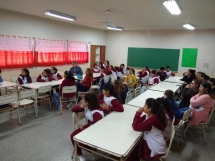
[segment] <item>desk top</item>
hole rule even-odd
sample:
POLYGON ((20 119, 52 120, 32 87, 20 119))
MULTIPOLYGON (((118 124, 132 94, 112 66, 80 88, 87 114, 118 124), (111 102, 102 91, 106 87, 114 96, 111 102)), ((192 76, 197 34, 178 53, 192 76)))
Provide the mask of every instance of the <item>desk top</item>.
POLYGON ((11 82, 8 81, 4 81, 0 83, 0 88, 10 87, 13 86, 17 86, 18 84, 11 82))
POLYGON ((146 99, 150 98, 154 98, 155 99, 159 97, 163 97, 163 93, 165 92, 159 91, 147 90, 147 91, 141 94, 132 100, 127 103, 129 105, 136 106, 134 107, 142 108, 145 104, 146 99))
POLYGON ((165 92, 163 91, 169 90, 173 90, 171 91, 175 92, 180 88, 181 84, 177 83, 167 82, 160 82, 160 83, 150 88, 149 89, 149 90, 160 91, 165 92))
POLYGON ((182 77, 174 76, 175 77, 170 77, 167 79, 163 81, 166 82, 170 82, 182 84, 185 82, 183 81, 179 80, 183 78, 182 77))
POLYGON ((60 79, 62 80, 54 81, 54 80, 51 82, 38 82, 26 84, 23 84, 22 87, 34 89, 37 89, 43 86, 48 86, 49 85, 53 86, 57 86, 61 84, 64 79, 60 79))
POLYGON ((119 157, 126 156, 142 135, 142 132, 138 132, 133 130, 132 125, 133 119, 135 114, 138 109, 139 108, 127 105, 123 105, 124 109, 124 112, 114 112, 108 115, 101 120, 96 123, 83 131, 80 133, 74 136, 74 140, 78 142, 82 143, 91 147, 93 147, 110 154, 119 157))

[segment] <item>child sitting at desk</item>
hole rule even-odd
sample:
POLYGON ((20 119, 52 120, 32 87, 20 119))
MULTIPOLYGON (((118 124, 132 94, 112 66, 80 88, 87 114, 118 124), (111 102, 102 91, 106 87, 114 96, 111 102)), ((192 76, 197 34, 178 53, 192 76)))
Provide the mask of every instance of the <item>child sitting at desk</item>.
POLYGON ((172 72, 170 68, 170 66, 166 66, 165 74, 166 73, 167 74, 167 78, 171 76, 175 76, 175 73, 172 72))
POLYGON ((18 77, 18 82, 20 86, 23 84, 25 84, 32 83, 32 79, 31 79, 29 70, 25 68, 23 68, 20 75, 18 77))
POLYGON ((149 66, 144 66, 142 70, 143 71, 138 72, 138 75, 140 78, 142 85, 145 85, 146 84, 148 80, 150 75, 150 71, 148 67, 149 66))
MULTIPOLYGON (((167 125, 167 121, 165 112, 163 106, 159 104, 156 100, 152 98, 148 98, 145 103, 144 107, 139 109, 136 113, 133 120, 133 125, 132 123, 133 130, 138 131, 144 132, 144 136, 142 141, 137 148, 141 158, 145 160, 156 160, 160 158, 165 154, 166 148, 166 141, 163 135, 164 129, 165 129, 167 125), (146 114, 142 116, 141 118, 141 116, 143 112, 146 114)), ((140 160, 137 157, 137 159, 131 158, 133 159, 132 161, 140 160)), ((136 152, 136 150, 133 151, 136 152)))
POLYGON ((158 70, 157 74, 159 77, 161 81, 163 81, 167 78, 167 74, 164 70, 164 67, 161 67, 159 71, 158 70))
POLYGON ((161 81, 160 80, 156 74, 156 70, 152 70, 150 74, 149 81, 148 79, 147 85, 143 86, 141 90, 141 93, 146 92, 144 91, 148 90, 149 87, 155 84, 157 84, 161 81))
POLYGON ((122 105, 117 98, 113 96, 114 94, 114 86, 111 84, 105 84, 103 87, 102 94, 100 94, 98 98, 100 103, 104 109, 105 110, 105 114, 108 114, 113 111, 122 112, 124 111, 124 109, 122 105))
POLYGON ((59 80, 63 78, 58 72, 58 69, 54 67, 52 67, 50 71, 51 72, 52 80, 59 80))
POLYGON ((110 73, 111 71, 110 78, 111 76, 111 81, 114 83, 115 80, 117 80, 117 76, 115 71, 112 65, 109 66, 110 73))
POLYGON ((100 69, 97 64, 93 64, 95 65, 92 67, 92 72, 95 73, 100 73, 100 69))
POLYGON ((120 69, 122 73, 122 74, 126 75, 130 73, 129 72, 130 68, 125 66, 126 65, 122 64, 120 65, 120 69))
POLYGON ((50 71, 50 69, 46 69, 41 73, 43 74, 40 74, 37 78, 37 82, 51 82, 52 81, 52 77, 50 71))
MULTIPOLYGON (((71 140, 74 147, 74 141, 73 137, 90 126, 103 118, 104 116, 103 108, 101 108, 97 97, 96 95, 92 93, 89 93, 85 95, 85 99, 84 100, 80 106, 76 106, 72 108, 72 112, 79 112, 84 111, 85 113, 86 119, 87 117, 88 122, 87 124, 83 126, 84 125, 78 125, 78 129, 74 131, 71 135, 71 140)), ((83 155, 82 154, 81 148, 77 147, 77 153, 79 161, 85 161, 86 159, 87 158, 83 155)))
POLYGON ((127 74, 125 80, 125 84, 130 88, 134 88, 134 87, 136 84, 137 83, 134 69, 132 67, 129 71, 129 74, 127 74))
POLYGON ((114 69, 116 73, 117 77, 117 79, 121 79, 123 75, 119 67, 117 66, 115 66, 114 69))

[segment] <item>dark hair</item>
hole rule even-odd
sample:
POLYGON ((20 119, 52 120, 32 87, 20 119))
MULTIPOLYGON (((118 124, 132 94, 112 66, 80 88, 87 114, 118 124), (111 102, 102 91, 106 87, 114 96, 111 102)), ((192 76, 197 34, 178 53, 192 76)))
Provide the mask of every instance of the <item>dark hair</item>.
POLYGON ((99 68, 101 64, 101 67, 103 67, 103 63, 101 61, 99 64, 99 68))
MULTIPOLYGON (((29 84, 30 80, 30 73, 28 69, 26 68, 21 69, 26 73, 27 81, 29 84)), ((22 78, 24 79, 23 75, 22 78)))
POLYGON ((106 60, 108 66, 109 66, 109 62, 110 61, 106 60))
POLYGON ((164 92, 168 99, 169 98, 173 98, 173 96, 174 94, 172 90, 167 90, 164 92))
POLYGON ((93 76, 93 73, 91 69, 89 68, 87 68, 86 71, 87 72, 86 76, 91 77, 89 76, 93 76))
POLYGON ((156 70, 152 70, 151 72, 152 74, 156 74, 156 70))
POLYGON ((215 79, 214 78, 210 78, 207 80, 213 83, 213 85, 215 85, 215 79))
POLYGON ((63 73, 67 76, 66 79, 69 79, 71 81, 75 81, 75 79, 73 75, 70 71, 66 71, 63 73))
POLYGON ((72 64, 78 64, 77 61, 73 61, 72 64))
POLYGON ((100 69, 104 69, 105 70, 104 66, 100 67, 100 69))
POLYGON ((211 78, 207 75, 203 75, 202 77, 203 77, 206 82, 207 80, 211 78))
POLYGON ((99 101, 96 95, 97 94, 91 93, 87 93, 85 96, 85 101, 89 102, 88 103, 88 105, 89 109, 93 110, 99 108, 100 106, 99 101))
POLYGON ((201 83, 199 80, 195 79, 193 80, 194 82, 197 86, 196 88, 200 88, 199 87, 201 83))
POLYGON ((55 72, 56 74, 58 70, 56 67, 52 67, 52 68, 55 72))
POLYGON ((205 73, 200 71, 196 73, 201 75, 202 78, 205 74, 205 73))
POLYGON ((95 62, 94 66, 97 65, 95 62))
POLYGON ((164 70, 164 67, 160 67, 160 70, 164 70))
POLYGON ((111 66, 110 64, 110 68, 113 69, 114 69, 112 64, 111 66))
POLYGON ((205 82, 201 84, 204 88, 206 93, 207 94, 213 99, 215 99, 215 98, 211 85, 208 83, 205 82))
POLYGON ((150 71, 148 66, 144 66, 148 72, 149 71, 150 71))
POLYGON ((162 125, 165 126, 167 125, 167 120, 165 112, 163 106, 158 103, 158 101, 152 98, 148 98, 145 103, 148 107, 149 108, 151 108, 152 114, 157 114, 159 120, 162 125))
POLYGON ((114 93, 114 86, 111 84, 104 84, 103 88, 105 91, 109 91, 110 95, 113 95, 114 93))
POLYGON ((48 74, 52 73, 50 71, 50 69, 46 68, 48 69, 44 69, 44 71, 48 74))
POLYGON ((135 76, 135 71, 132 67, 130 70, 132 70, 132 71, 135 76))
POLYGON ((120 64, 120 68, 122 65, 124 68, 125 65, 124 64, 120 64))
POLYGON ((191 75, 193 75, 194 76, 196 72, 196 71, 192 69, 187 69, 190 71, 191 75))
POLYGON ((166 68, 170 68, 170 66, 166 66, 166 68))
POLYGON ((167 111, 171 114, 174 115, 172 108, 168 100, 162 97, 163 98, 159 98, 155 99, 159 102, 158 103, 162 105, 166 111, 167 111))

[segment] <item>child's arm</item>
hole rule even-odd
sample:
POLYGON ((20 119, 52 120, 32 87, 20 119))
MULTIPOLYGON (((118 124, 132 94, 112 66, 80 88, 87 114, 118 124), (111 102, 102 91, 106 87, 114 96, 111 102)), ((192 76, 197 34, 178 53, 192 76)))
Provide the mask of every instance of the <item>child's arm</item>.
POLYGON ((3 82, 3 80, 0 74, 0 82, 3 82))
POLYGON ((134 75, 132 75, 133 83, 131 84, 132 88, 135 84, 136 86, 136 76, 134 75))
POLYGON ((194 96, 190 99, 190 103, 192 106, 192 107, 196 108, 194 107, 199 107, 205 105, 208 101, 207 97, 208 99, 209 96, 208 95, 204 95, 197 99, 196 98, 196 97, 198 94, 194 96))
POLYGON ((91 122, 84 126, 82 130, 86 129, 87 128, 91 125, 102 119, 102 115, 99 113, 97 112, 93 114, 93 122, 91 122))
POLYGON ((63 78, 58 72, 57 77, 58 80, 63 78))
POLYGON ((21 78, 18 77, 18 81, 19 85, 22 85, 23 84, 23 80, 22 82, 21 78))
POLYGON ((111 101, 111 104, 114 106, 110 107, 112 106, 108 106, 108 111, 110 111, 123 112, 124 110, 124 109, 121 103, 116 99, 115 99, 111 101))
POLYGON ((82 108, 79 106, 75 106, 70 110, 73 112, 83 112, 84 110, 84 108, 82 108))
POLYGON ((45 80, 41 79, 41 75, 40 74, 37 78, 37 82, 45 82, 45 80))
POLYGON ((104 96, 105 95, 101 94, 98 96, 99 102, 101 105, 105 103, 103 100, 104 96))
POLYGON ((153 120, 149 118, 150 119, 145 120, 145 116, 146 118, 145 114, 141 119, 141 115, 142 113, 137 111, 134 118, 133 123, 132 125, 134 130, 137 131, 150 131, 152 128, 152 124, 153 122, 152 123, 153 120), (143 121, 143 122, 140 121, 144 120, 143 121))
POLYGON ((27 83, 32 83, 32 79, 33 78, 29 77, 29 82, 27 83))

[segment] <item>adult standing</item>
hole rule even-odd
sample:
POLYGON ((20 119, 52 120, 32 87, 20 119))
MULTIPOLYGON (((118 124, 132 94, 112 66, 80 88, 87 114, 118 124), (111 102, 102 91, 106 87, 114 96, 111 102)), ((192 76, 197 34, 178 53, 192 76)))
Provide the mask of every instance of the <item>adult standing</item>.
POLYGON ((77 75, 83 75, 83 71, 82 70, 80 66, 79 68, 77 61, 73 61, 72 66, 70 69, 70 71, 74 76, 77 75))

